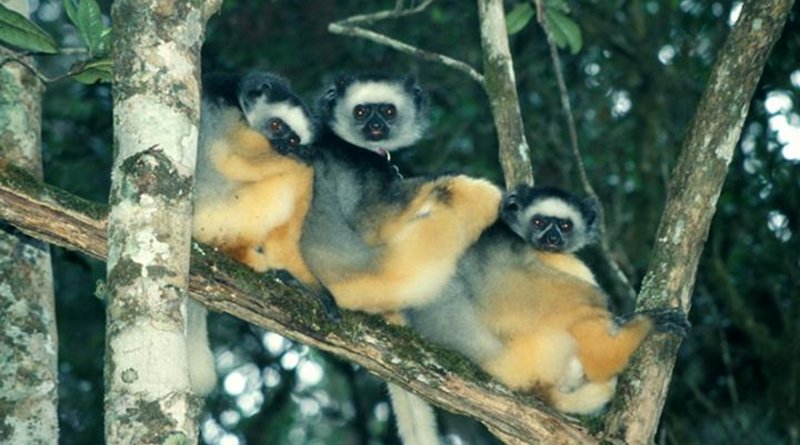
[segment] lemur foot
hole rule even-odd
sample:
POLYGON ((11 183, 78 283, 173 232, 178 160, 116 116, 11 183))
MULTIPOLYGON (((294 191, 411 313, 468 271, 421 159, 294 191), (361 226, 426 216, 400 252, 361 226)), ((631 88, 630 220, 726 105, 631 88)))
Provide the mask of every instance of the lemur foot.
POLYGON ((326 288, 314 289, 305 285, 300 281, 295 278, 292 274, 285 270, 275 270, 275 276, 283 282, 293 287, 300 288, 312 294, 320 303, 324 314, 329 321, 338 322, 341 320, 341 312, 332 294, 326 288))
POLYGON ((617 321, 623 324, 631 320, 633 317, 641 315, 649 317, 653 323, 653 329, 657 332, 671 334, 683 338, 687 337, 691 329, 691 325, 683 311, 676 308, 652 308, 638 311, 618 317, 617 321))

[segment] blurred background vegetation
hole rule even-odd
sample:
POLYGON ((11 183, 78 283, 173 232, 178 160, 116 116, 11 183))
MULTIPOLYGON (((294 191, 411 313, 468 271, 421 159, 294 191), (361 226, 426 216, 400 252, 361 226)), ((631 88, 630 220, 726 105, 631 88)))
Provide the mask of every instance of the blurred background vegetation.
MULTIPOLYGON (((695 329, 682 347, 657 441, 664 444, 800 444, 800 167, 800 7, 797 3, 784 35, 773 50, 748 116, 700 265, 691 318, 695 329)), ((673 163, 713 62, 742 3, 738 1, 660 0, 570 0, 571 16, 582 29, 583 45, 579 53, 562 52, 561 57, 587 171, 604 205, 612 253, 637 287, 645 271, 673 163)), ((283 74, 311 104, 332 72, 375 69, 416 74, 430 96, 431 133, 420 145, 396 156, 407 175, 456 170, 501 181, 492 119, 483 91, 463 74, 406 56, 369 42, 328 34, 327 24, 352 15, 393 8, 395 0, 226 0, 220 13, 210 19, 203 57, 204 72, 268 69, 283 74)), ((203 439, 209 444, 398 444, 383 383, 354 366, 226 316, 214 314, 209 322, 221 380, 218 391, 209 398, 202 428, 203 439)), ((102 444, 104 308, 93 289, 104 276, 104 265, 79 254, 54 248, 60 346, 60 415, 62 444, 102 444)), ((47 181, 90 199, 106 201, 112 152, 111 88, 107 85, 85 86, 65 79, 48 85, 44 107, 44 149, 47 181)), ((537 182, 580 192, 545 36, 534 21, 511 38, 521 104, 537 182)), ((480 68, 481 60, 475 2, 438 0, 423 14, 376 25, 377 30, 428 50, 442 52, 480 68)), ((61 0, 40 0, 34 18, 66 46, 79 46, 80 38, 64 17, 61 0)), ((497 444, 478 424, 441 412, 440 421, 451 444, 497 444)), ((41 57, 43 72, 60 75, 76 56, 41 57)), ((608 272, 591 249, 586 256, 603 281, 608 272)), ((520 0, 509 0, 505 7, 510 11, 520 0)), ((616 300, 620 308, 630 307, 630 302, 616 300)), ((100 3, 106 15, 110 4, 100 3)))

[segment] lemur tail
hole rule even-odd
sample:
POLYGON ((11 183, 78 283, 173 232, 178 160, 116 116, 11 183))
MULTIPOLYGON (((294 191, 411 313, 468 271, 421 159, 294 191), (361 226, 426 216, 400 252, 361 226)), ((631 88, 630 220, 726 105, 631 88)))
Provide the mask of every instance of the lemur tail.
POLYGON ((564 392, 554 388, 549 392, 549 397, 553 406, 559 410, 567 413, 578 414, 594 414, 601 410, 610 400, 613 396, 616 388, 617 378, 615 377, 603 382, 592 382, 586 383, 570 392, 564 392))
POLYGON ((187 327, 186 331, 187 355, 191 387, 194 392, 200 395, 206 395, 212 391, 216 385, 217 381, 213 354, 209 346, 206 320, 207 310, 202 304, 190 298, 187 304, 187 327))
POLYGON ((394 384, 388 383, 388 389, 397 424, 399 435, 404 445, 440 445, 433 407, 424 400, 394 384))

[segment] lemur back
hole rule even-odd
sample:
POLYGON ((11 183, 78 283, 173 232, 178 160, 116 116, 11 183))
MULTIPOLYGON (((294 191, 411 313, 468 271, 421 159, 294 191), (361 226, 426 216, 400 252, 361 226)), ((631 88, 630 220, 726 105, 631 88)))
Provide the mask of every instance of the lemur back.
POLYGON ((200 140, 196 185, 194 235, 199 240, 213 245, 256 270, 283 269, 307 285, 314 285, 316 281, 305 265, 297 248, 303 219, 310 203, 313 172, 310 166, 290 152, 311 142, 311 117, 281 79, 265 73, 255 73, 242 77, 232 75, 207 78, 201 117, 203 123, 200 140), (251 114, 258 112, 270 131, 282 126, 280 134, 254 128, 247 120, 245 109, 251 114), (250 98, 241 92, 267 87, 271 90, 263 92, 260 98, 250 98), (287 122, 302 128, 302 137, 293 132, 287 122))
POLYGON ((428 305, 404 312, 410 326, 432 341, 462 352, 500 381, 513 389, 534 392, 556 408, 566 412, 588 414, 600 410, 613 395, 616 385, 616 376, 626 365, 631 355, 651 330, 683 334, 688 326, 680 311, 668 309, 631 315, 625 323, 618 324, 606 307, 607 297, 580 269, 554 267, 540 256, 539 245, 519 235, 519 227, 509 227, 530 218, 510 218, 512 214, 522 215, 530 202, 520 202, 516 189, 507 195, 500 213, 505 216, 484 232, 459 261, 457 273, 439 297, 428 305), (450 317, 447 330, 431 321, 450 317), (465 336, 464 332, 474 332, 473 337, 465 336))
POLYGON ((315 172, 312 204, 305 222, 301 243, 302 252, 312 271, 331 291, 341 307, 376 312, 392 311, 421 304, 433 298, 454 271, 457 259, 485 226, 496 219, 500 193, 496 187, 485 181, 461 176, 445 176, 432 179, 402 179, 384 157, 351 145, 332 134, 323 133, 311 162, 315 172))
MULTIPOLYGON (((434 297, 438 289, 445 284, 455 269, 456 260, 483 228, 496 218, 500 194, 498 189, 486 181, 460 176, 446 176, 430 179, 402 179, 383 155, 355 146, 334 132, 336 117, 326 121, 319 137, 309 152, 297 153, 311 165, 314 174, 311 204, 304 222, 300 245, 303 258, 316 278, 330 290, 341 307, 372 312, 386 312, 424 303, 434 297)), ((399 135, 386 120, 374 134, 370 126, 362 127, 366 139, 380 140, 381 146, 395 148, 399 135)), ((348 97, 349 84, 326 91, 325 99, 332 117, 336 115, 338 97, 348 97)))

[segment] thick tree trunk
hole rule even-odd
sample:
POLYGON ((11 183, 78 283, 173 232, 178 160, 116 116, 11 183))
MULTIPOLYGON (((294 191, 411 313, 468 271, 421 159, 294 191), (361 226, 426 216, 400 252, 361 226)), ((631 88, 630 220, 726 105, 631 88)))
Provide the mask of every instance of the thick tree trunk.
POLYGON ((114 58, 114 104, 115 158, 112 172, 111 207, 108 220, 106 387, 105 410, 106 440, 107 444, 128 444, 195 443, 197 439, 197 417, 201 402, 191 393, 187 359, 186 327, 191 225, 191 193, 197 143, 200 101, 200 50, 208 13, 203 2, 184 2, 123 0, 113 4, 112 15, 116 36, 114 58))
MULTIPOLYGON (((792 0, 753 0, 745 2, 740 16, 717 59, 708 84, 690 128, 672 177, 667 204, 658 230, 654 252, 637 305, 639 309, 660 306, 677 306, 689 312, 698 263, 720 192, 746 117, 752 97, 771 48, 780 35, 791 9, 792 0)), ((610 437, 616 437, 631 445, 652 443, 659 422, 679 343, 671 338, 657 337, 643 345, 625 376, 611 413, 607 417, 607 431, 610 437)))
POLYGON ((502 0, 478 0, 478 6, 485 81, 484 85, 490 104, 498 135, 500 161, 504 174, 506 185, 510 188, 519 184, 533 184, 533 177, 529 149, 524 133, 515 80, 513 62, 510 52, 502 0))
MULTIPOLYGON (((57 395, 57 338, 52 271, 49 245, 25 235, 6 223, 0 223, 0 331, 0 427, 0 444, 42 444, 58 442, 57 395)), ((0 149, 0 163, 7 163, 22 168, 38 178, 42 176, 41 141, 41 102, 43 86, 31 71, 15 62, 8 62, 0 67, 0 140, 4 141, 0 149)), ((3 5, 29 17, 28 0, 2 0, 3 5)), ((0 60, 8 54, 8 50, 0 46, 0 60)), ((26 63, 33 64, 31 58, 25 58, 26 63)))

